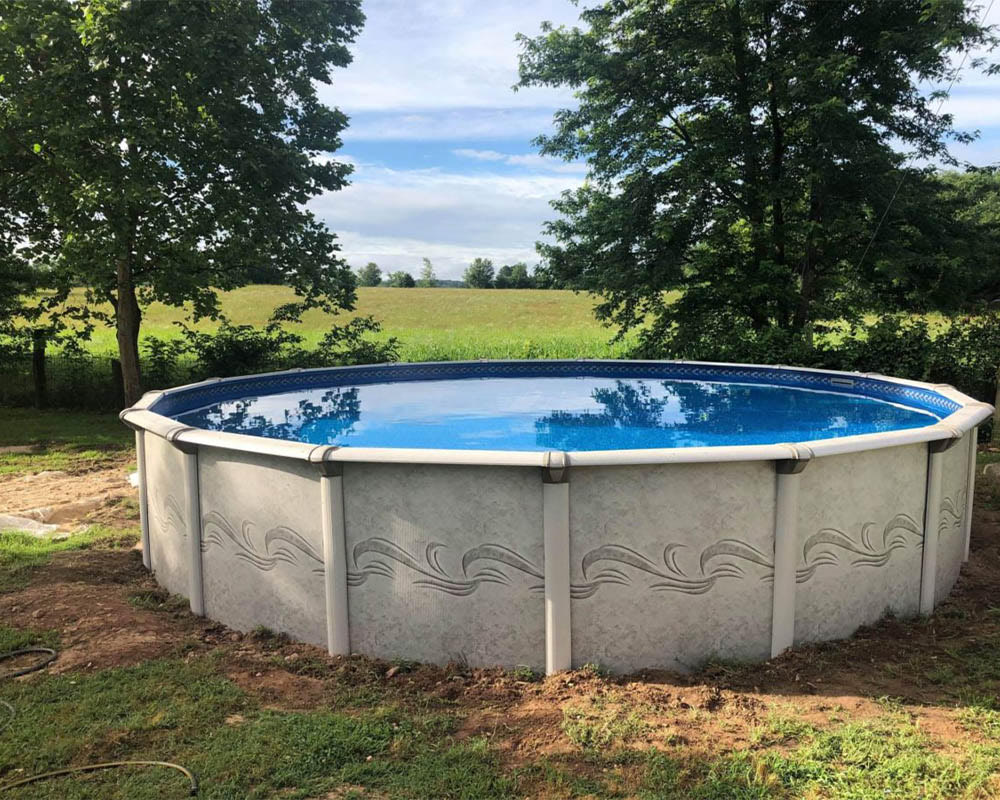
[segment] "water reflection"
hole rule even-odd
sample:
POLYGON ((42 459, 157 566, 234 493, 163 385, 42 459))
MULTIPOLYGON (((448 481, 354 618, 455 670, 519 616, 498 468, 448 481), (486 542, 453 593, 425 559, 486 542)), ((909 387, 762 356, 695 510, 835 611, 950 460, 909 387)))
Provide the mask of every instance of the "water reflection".
POLYGON ((349 435, 361 415, 361 401, 358 387, 326 389, 318 397, 308 396, 300 398, 293 408, 288 407, 288 395, 253 397, 230 401, 183 414, 177 419, 195 427, 289 440, 299 440, 303 431, 321 420, 325 431, 336 436, 349 435))
POLYGON ((601 408, 579 412, 556 411, 536 421, 537 441, 541 449, 586 450, 595 436, 605 441, 617 440, 620 448, 706 446, 728 444, 756 444, 806 440, 885 431, 932 424, 937 418, 929 414, 875 400, 836 393, 800 390, 764 385, 671 381, 655 382, 657 391, 644 381, 617 381, 614 388, 595 389, 591 397, 601 408))
POLYGON ((293 392, 232 400, 177 417, 184 423, 205 428, 313 443, 378 447, 540 450, 593 450, 787 442, 918 427, 936 422, 934 415, 863 397, 777 386, 668 380, 584 378, 503 378, 402 382, 293 392))

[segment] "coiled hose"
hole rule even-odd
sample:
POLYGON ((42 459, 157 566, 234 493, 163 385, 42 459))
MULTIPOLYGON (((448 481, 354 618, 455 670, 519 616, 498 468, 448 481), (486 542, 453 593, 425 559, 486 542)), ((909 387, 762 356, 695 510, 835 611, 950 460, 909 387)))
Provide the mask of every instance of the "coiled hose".
MULTIPOLYGON (((190 796, 196 796, 199 789, 197 778, 190 770, 178 764, 162 761, 135 760, 125 761, 105 762, 51 771, 43 773, 4 784, 0 784, 0 792, 48 779, 71 774, 97 771, 106 769, 130 766, 154 766, 174 769, 182 773, 190 783, 190 796)), ((56 659, 57 653, 52 648, 33 647, 0 654, 0 662, 24 655, 37 654, 46 656, 27 667, 3 674, 0 678, 12 678, 39 671, 56 659)), ((7 727, 16 715, 16 710, 10 703, 0 700, 0 704, 7 712, 6 718, 0 721, 0 731, 7 727)))

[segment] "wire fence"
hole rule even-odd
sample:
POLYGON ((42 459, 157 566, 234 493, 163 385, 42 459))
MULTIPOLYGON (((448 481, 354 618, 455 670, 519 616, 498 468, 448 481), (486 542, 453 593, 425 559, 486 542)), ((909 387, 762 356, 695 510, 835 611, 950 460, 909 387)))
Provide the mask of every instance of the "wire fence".
MULTIPOLYGON (((39 356, 28 353, 5 353, 0 360, 0 406, 24 406, 66 408, 112 412, 124 407, 124 394, 119 361, 108 355, 58 353, 39 356)), ((143 374, 143 385, 158 388, 165 388, 204 378, 195 359, 177 359, 168 366, 144 358, 140 363, 143 374)))

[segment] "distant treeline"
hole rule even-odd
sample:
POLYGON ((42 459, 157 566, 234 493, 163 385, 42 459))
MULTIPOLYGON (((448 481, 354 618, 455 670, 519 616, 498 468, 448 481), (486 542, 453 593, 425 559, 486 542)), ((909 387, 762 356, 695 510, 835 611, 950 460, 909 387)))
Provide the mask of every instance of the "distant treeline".
POLYGON ((358 285, 365 287, 383 286, 401 288, 419 287, 432 288, 487 288, 510 289, 560 289, 569 287, 560 281, 543 265, 538 265, 532 270, 523 262, 502 266, 497 270, 492 260, 487 258, 475 258, 464 272, 462 280, 437 279, 432 262, 424 257, 419 279, 415 279, 411 273, 401 270, 384 274, 375 262, 370 262, 356 272, 358 285))

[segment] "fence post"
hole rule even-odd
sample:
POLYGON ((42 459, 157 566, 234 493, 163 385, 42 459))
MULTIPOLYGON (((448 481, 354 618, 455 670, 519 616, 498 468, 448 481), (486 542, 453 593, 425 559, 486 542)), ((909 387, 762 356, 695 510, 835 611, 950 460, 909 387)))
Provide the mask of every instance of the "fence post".
POLYGON ((32 370, 34 390, 34 400, 36 408, 42 409, 47 406, 46 356, 46 336, 44 330, 36 329, 32 331, 32 370))
POLYGON ((110 362, 112 381, 115 393, 115 404, 118 409, 126 407, 125 397, 124 380, 121 363, 117 358, 111 358, 110 362))

